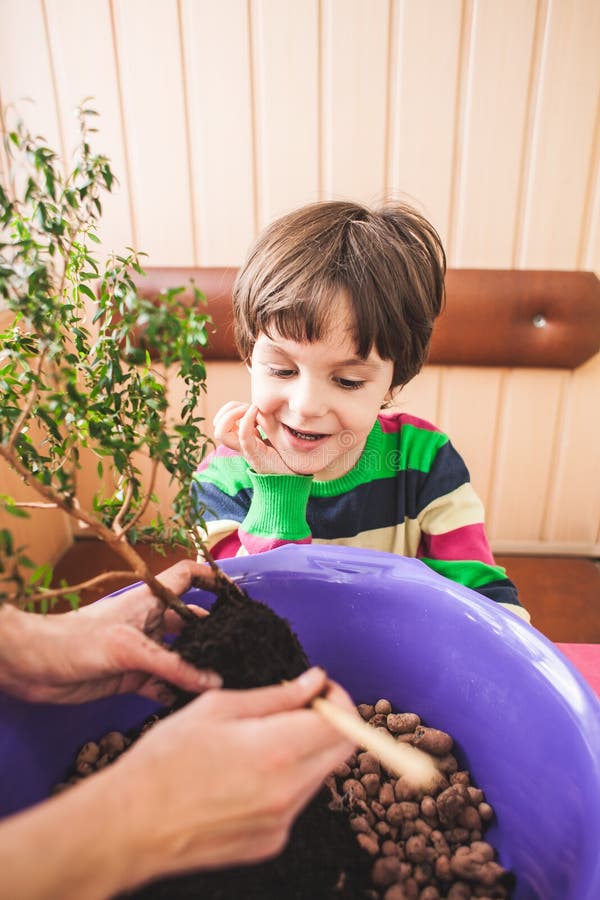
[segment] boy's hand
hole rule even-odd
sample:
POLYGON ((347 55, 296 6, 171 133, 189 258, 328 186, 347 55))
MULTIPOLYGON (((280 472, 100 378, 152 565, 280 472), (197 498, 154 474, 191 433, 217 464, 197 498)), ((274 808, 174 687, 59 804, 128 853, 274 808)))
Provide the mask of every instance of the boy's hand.
POLYGON ((262 437, 259 431, 261 413, 255 405, 238 401, 230 401, 220 408, 213 421, 215 440, 240 453, 256 473, 263 474, 295 474, 285 463, 277 451, 267 439, 262 437))

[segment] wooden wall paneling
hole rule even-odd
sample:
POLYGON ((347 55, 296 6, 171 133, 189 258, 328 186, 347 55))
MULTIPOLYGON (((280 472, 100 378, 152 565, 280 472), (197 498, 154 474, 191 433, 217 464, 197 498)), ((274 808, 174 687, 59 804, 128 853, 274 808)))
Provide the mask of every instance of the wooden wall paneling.
MULTIPOLYGON (((52 148, 64 156, 64 143, 56 107, 55 82, 47 39, 46 19, 42 0, 5 0, 0 6, 0 96, 4 105, 14 105, 19 116, 33 134, 41 134, 52 148)), ((7 124, 10 128, 12 114, 10 110, 7 124)))
POLYGON ((559 450, 549 490, 548 512, 543 534, 544 539, 553 544, 570 545, 575 550, 593 555, 600 555, 600 451, 600 418, 598 414, 600 407, 600 353, 595 358, 569 375, 563 412, 559 425, 559 450))
POLYGON ((600 94, 599 92, 596 119, 596 124, 594 145, 590 175, 586 196, 587 206, 582 222, 580 241, 580 249, 577 262, 578 267, 594 271, 600 278, 600 94))
POLYGON ((323 188, 324 198, 337 199, 344 197, 368 203, 381 199, 385 191, 386 144, 388 103, 389 3, 373 3, 368 0, 322 0, 322 65, 323 85, 322 118, 323 188))
POLYGON ((215 362, 206 364, 207 376, 207 390, 205 410, 206 423, 206 433, 212 435, 212 421, 218 410, 226 403, 232 400, 238 400, 244 402, 250 402, 250 376, 243 362, 215 362))
POLYGON ((251 66, 249 25, 247 0, 222 0, 218 4, 210 0, 182 0, 181 11, 185 74, 185 90, 189 119, 192 191, 195 223, 195 255, 199 265, 239 265, 256 231, 251 66))
POLYGON ((521 164, 528 106, 529 85, 536 17, 536 0, 510 0, 506 3, 476 2, 473 7, 469 39, 462 51, 468 56, 465 81, 462 86, 464 112, 454 187, 454 210, 449 249, 453 265, 459 267, 511 267, 512 261, 515 222, 519 201, 521 164))
MULTIPOLYGON (((1 81, 0 84, 0 180, 4 187, 8 182, 9 164, 3 136, 6 129, 3 112, 3 97, 1 91, 1 81)), ((0 234, 3 232, 0 229, 0 234)))
POLYGON ((125 137, 124 124, 121 114, 121 100, 109 0, 88 0, 85 5, 75 0, 45 0, 50 47, 58 94, 58 113, 70 160, 72 151, 79 139, 79 125, 75 111, 85 98, 92 98, 86 105, 96 110, 100 116, 89 121, 90 127, 98 127, 98 134, 90 136, 90 142, 94 150, 108 156, 118 183, 102 199, 103 212, 99 232, 107 251, 123 252, 126 246, 134 246, 137 240, 132 227, 131 200, 124 141, 125 137))
POLYGON ((397 393, 394 398, 393 406, 404 412, 417 416, 437 425, 439 418, 439 411, 440 389, 443 367, 439 366, 426 366, 417 376, 397 393))
MULTIPOLYGON (((0 89, 0 182, 8 193, 9 189, 9 162, 5 147, 4 137, 5 127, 3 115, 3 97, 0 89)), ((9 230, 4 226, 0 226, 0 242, 7 242, 9 239, 9 230)), ((2 311, 4 304, 4 300, 0 298, 0 328, 2 328, 2 311)))
MULTIPOLYGON (((60 510, 29 509, 29 518, 18 518, 0 510, 0 529, 8 529, 12 534, 14 546, 24 548, 26 554, 37 566, 47 562, 54 564, 71 543, 71 529, 68 516, 60 510)), ((43 499, 31 488, 26 485, 4 460, 0 458, 0 493, 5 493, 19 502, 39 502, 43 499)))
POLYGON ((491 490, 498 420, 498 409, 504 370, 497 368, 488 369, 468 367, 449 366, 443 368, 440 389, 439 419, 435 424, 448 434, 451 441, 463 458, 469 470, 472 484, 486 507, 491 490))
POLYGON ((433 0, 393 0, 390 28, 391 47, 389 128, 387 154, 386 191, 390 196, 404 196, 423 211, 436 226, 445 244, 448 234, 449 206, 452 179, 456 102, 458 79, 462 13, 462 0, 447 0, 443 4, 433 0))
POLYGON ((535 113, 530 169, 527 175, 523 234, 517 260, 518 267, 568 269, 576 267, 580 241, 580 228, 585 209, 592 160, 595 123, 600 82, 600 5, 594 0, 564 0, 564 2, 549 4, 542 52, 539 100, 535 113))
POLYGON ((547 498, 555 470, 562 396, 569 373, 557 370, 514 369, 507 372, 502 392, 497 439, 496 461, 488 505, 488 529, 490 537, 497 549, 508 550, 509 546, 524 541, 541 542, 547 506, 547 498))
POLYGON ((114 11, 118 59, 121 75, 129 167, 134 203, 134 216, 140 250, 147 251, 151 265, 191 265, 195 263, 192 206, 189 171, 188 131, 182 85, 183 76, 179 18, 177 0, 164 0, 160 3, 148 3, 143 0, 114 0, 114 11))
POLYGON ((302 4, 282 3, 278 0, 258 0, 253 5, 252 35, 254 56, 253 65, 255 90, 256 160, 259 224, 261 229, 283 213, 320 198, 319 143, 319 13, 317 0, 306 0, 302 4))

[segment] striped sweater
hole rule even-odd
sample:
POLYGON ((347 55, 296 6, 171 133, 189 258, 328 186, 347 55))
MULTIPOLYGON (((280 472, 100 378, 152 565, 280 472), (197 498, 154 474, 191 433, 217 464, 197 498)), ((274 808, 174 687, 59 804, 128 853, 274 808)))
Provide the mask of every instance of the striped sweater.
POLYGON ((378 416, 358 462, 346 475, 330 481, 318 481, 311 476, 256 474, 240 455, 222 446, 213 451, 195 474, 193 488, 204 507, 205 542, 216 558, 258 553, 291 542, 333 544, 381 550, 420 559, 436 572, 502 603, 527 619, 529 614, 520 606, 515 585, 506 577, 505 570, 494 563, 483 523, 483 508, 470 483, 468 469, 446 435, 426 421, 396 411, 378 416))

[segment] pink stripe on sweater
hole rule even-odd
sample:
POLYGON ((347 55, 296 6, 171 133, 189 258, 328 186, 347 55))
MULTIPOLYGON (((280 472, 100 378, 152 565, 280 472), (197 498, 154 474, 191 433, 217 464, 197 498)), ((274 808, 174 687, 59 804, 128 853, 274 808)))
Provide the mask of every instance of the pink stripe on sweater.
POLYGON ((215 457, 222 457, 239 456, 239 453, 226 447, 223 445, 219 445, 216 449, 209 452, 205 458, 197 468, 196 472, 201 472, 207 468, 215 457))
POLYGON ((214 559, 222 559, 235 557, 241 546, 241 542, 237 530, 227 535, 215 544, 211 549, 211 553, 214 559))
POLYGON ((297 544, 307 544, 313 542, 310 536, 304 539, 296 541, 277 539, 249 534, 245 532, 240 528, 239 533, 241 540, 249 555, 260 553, 285 545, 292 543, 297 544))
POLYGON ((392 413, 383 413, 378 416, 378 420, 384 433, 397 433, 403 425, 411 425, 429 431, 441 431, 437 427, 427 421, 415 416, 405 413, 396 412, 392 413))
POLYGON ((483 524, 473 524, 458 528, 446 533, 434 535, 422 534, 419 555, 442 560, 477 560, 492 565, 496 565, 488 542, 483 524))

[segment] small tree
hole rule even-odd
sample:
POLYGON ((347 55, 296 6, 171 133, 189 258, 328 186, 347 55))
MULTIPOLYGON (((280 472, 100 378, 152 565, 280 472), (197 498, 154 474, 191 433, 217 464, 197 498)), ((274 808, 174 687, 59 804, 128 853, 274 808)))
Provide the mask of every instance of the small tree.
POLYGON ((0 334, 0 455, 40 497, 34 503, 21 503, 0 492, 0 506, 13 515, 28 516, 27 507, 61 509, 116 551, 125 563, 122 571, 101 575, 85 583, 51 589, 52 570, 47 566, 35 567, 7 529, 0 529, 0 597, 24 606, 40 600, 45 608, 63 595, 75 606, 81 588, 126 575, 146 582, 163 601, 190 616, 183 602, 158 582, 134 547, 140 539, 162 546, 184 545, 194 550, 193 530, 202 514, 189 490, 191 478, 208 445, 196 407, 206 384, 202 350, 207 341, 207 317, 201 292, 193 286, 195 304, 185 307, 181 302, 182 287, 163 293, 158 304, 140 297, 133 279, 144 275, 139 254, 129 247, 125 255, 113 255, 101 266, 97 255, 103 192, 110 192, 115 180, 108 159, 90 148, 90 123, 95 111, 81 107, 79 112, 80 138, 71 172, 41 138, 32 136, 20 122, 4 137, 11 169, 6 184, 0 184, 0 280, 0 305, 9 310, 9 324, 0 334), (114 488, 97 491, 91 508, 84 508, 79 496, 80 448, 89 447, 98 457, 98 474, 102 480, 106 461, 112 466, 114 488), (178 487, 171 514, 166 520, 157 514, 149 524, 142 524, 154 497, 155 478, 163 468, 178 487), (185 386, 183 404, 176 422, 171 422, 166 373, 175 371, 185 386), (151 459, 150 473, 144 482, 139 466, 139 453, 151 459))

